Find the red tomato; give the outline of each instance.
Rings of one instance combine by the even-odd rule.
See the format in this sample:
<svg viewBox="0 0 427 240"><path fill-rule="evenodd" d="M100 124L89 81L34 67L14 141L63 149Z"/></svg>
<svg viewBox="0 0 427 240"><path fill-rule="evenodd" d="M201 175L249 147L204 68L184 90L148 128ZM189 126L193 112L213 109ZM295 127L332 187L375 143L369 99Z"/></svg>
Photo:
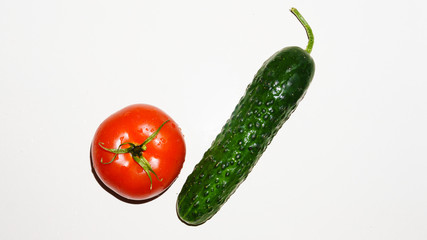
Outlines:
<svg viewBox="0 0 427 240"><path fill-rule="evenodd" d="M135 104L127 107L113 114L103 121L96 131L92 144L91 153L93 168L101 181L109 188L124 198L135 200L144 200L152 198L162 193L173 183L179 174L184 163L186 151L184 139L180 129L175 121L163 111L153 106L142 104ZM146 145L143 141L149 141Z"/></svg>

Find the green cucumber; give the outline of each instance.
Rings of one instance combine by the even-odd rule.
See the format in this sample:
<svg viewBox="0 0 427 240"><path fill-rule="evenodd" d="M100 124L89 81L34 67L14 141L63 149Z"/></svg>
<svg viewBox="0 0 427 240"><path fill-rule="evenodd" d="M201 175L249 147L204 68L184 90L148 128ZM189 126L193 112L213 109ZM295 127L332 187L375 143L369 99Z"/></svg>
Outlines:
<svg viewBox="0 0 427 240"><path fill-rule="evenodd" d="M240 99L231 116L193 171L188 177L178 197L177 204L177 214L182 221L190 225L199 225L205 222L217 213L222 206L245 179L281 127L294 111L304 96L314 74L315 65L310 55L313 44L313 35L310 27L296 9L292 8L291 12L295 15L305 28L308 36L309 42L305 50L298 47L287 47L277 52L265 62L256 74L252 83L247 87L245 95Z"/></svg>

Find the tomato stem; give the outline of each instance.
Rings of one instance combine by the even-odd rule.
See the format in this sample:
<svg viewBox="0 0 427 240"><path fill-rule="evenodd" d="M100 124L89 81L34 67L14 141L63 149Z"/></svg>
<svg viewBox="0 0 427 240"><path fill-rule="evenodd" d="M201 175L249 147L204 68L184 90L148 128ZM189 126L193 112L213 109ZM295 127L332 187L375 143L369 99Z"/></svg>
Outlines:
<svg viewBox="0 0 427 240"><path fill-rule="evenodd" d="M306 51L310 54L312 50L314 42L314 36L311 28L307 22L304 18L299 12L296 8L291 8L290 10L297 18L304 27L306 31L308 38L308 44L306 48Z"/></svg>
<svg viewBox="0 0 427 240"><path fill-rule="evenodd" d="M108 162L106 163L104 163L102 157L101 159L101 163L104 164L109 164L114 161L118 154L124 153L128 153L129 152L129 148L124 149L120 149L120 147L124 145L128 144L130 143L124 143L120 144L118 148L116 149L109 149L103 146L105 144L101 142L100 141L99 146L105 150L109 151L110 152L115 153L114 157Z"/></svg>
<svg viewBox="0 0 427 240"><path fill-rule="evenodd" d="M140 145L144 147L147 143L154 139L160 131L163 126L168 122L170 121L168 120L167 120L161 124L159 128L144 141L144 142ZM145 148L146 150L146 147Z"/></svg>
<svg viewBox="0 0 427 240"><path fill-rule="evenodd" d="M157 179L157 180L162 181L162 179L159 179L157 175L152 168L148 161L141 155L140 157L138 156L132 155L133 159L143 168L150 180L150 191L152 188L152 180L151 173L154 174Z"/></svg>
<svg viewBox="0 0 427 240"><path fill-rule="evenodd" d="M101 163L105 164L109 164L113 162L116 158L118 154L130 153L135 162L137 162L143 169L146 173L150 180L150 191L152 188L152 179L151 174L154 174L156 178L160 181L164 179L160 179L152 168L150 164L143 156L143 152L147 150L146 145L151 141L157 136L161 129L166 123L171 120L167 120L162 123L158 129L154 132L141 144L137 145L130 142L126 142L119 145L117 149L112 149L104 147L104 143L100 142L98 144L101 148L107 151L115 154L112 159L108 162L104 163L101 157ZM122 145L129 145L129 147L121 149Z"/></svg>

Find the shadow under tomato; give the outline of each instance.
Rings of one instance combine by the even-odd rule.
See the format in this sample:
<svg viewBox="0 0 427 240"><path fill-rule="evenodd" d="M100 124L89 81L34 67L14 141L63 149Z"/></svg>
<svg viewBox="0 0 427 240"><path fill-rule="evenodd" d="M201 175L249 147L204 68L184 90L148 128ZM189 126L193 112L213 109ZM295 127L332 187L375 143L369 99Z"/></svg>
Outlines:
<svg viewBox="0 0 427 240"><path fill-rule="evenodd" d="M119 200L131 204L141 204L149 202L159 197L165 193L168 189L168 188L164 191L158 195L154 197L148 199L142 200L134 200L126 198L120 195L115 192L102 182L102 181L97 174L93 167L93 161L91 152L92 146L93 145L91 145L89 153L90 163L92 173L94 176L99 185L106 191L112 195Z"/></svg>

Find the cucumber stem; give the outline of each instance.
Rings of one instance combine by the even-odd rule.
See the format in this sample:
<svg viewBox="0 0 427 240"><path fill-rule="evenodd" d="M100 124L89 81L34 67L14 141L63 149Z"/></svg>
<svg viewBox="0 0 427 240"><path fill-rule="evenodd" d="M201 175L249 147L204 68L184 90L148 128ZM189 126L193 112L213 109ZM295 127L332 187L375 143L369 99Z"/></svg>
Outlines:
<svg viewBox="0 0 427 240"><path fill-rule="evenodd" d="M306 51L310 54L312 50L314 42L314 36L311 28L307 22L304 18L299 12L296 8L291 8L290 10L297 18L304 27L306 31L308 38L308 44L306 48Z"/></svg>

